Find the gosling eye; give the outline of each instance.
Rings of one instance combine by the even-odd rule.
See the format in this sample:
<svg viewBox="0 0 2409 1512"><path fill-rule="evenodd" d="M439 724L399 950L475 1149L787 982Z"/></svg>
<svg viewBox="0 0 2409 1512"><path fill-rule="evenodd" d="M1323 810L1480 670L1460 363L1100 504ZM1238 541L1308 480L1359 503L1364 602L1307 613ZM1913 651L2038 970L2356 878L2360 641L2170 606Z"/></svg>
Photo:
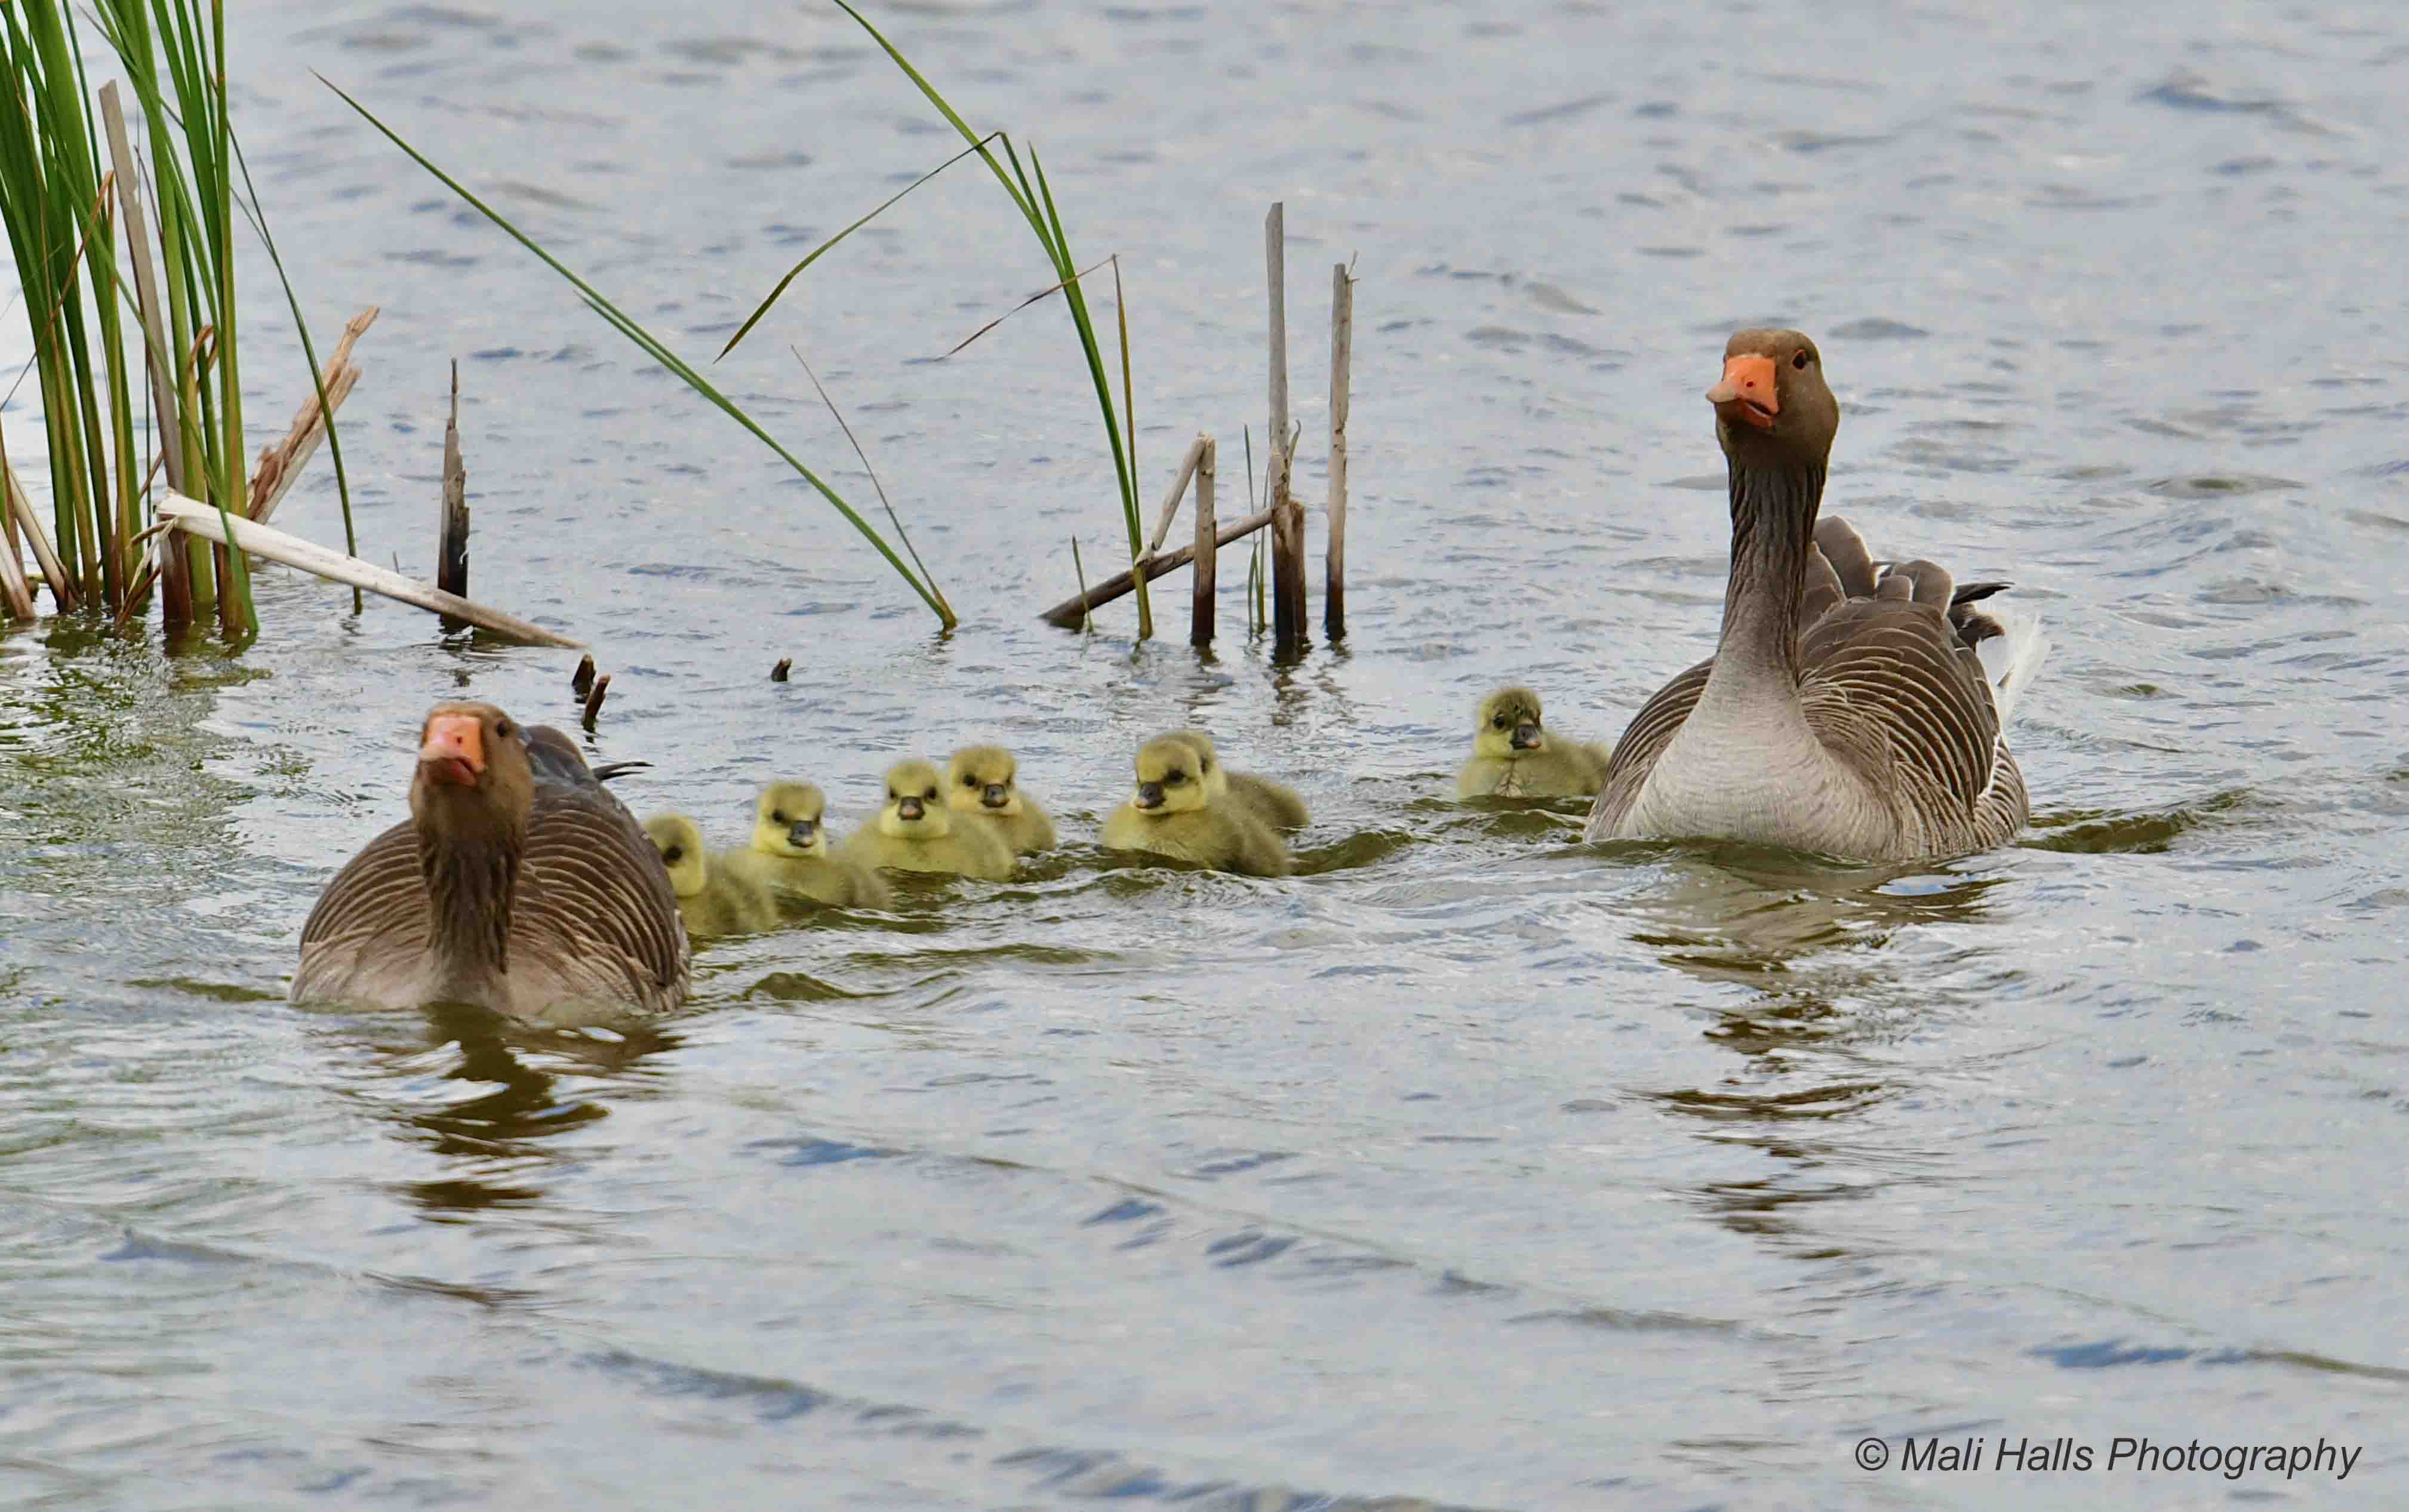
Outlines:
<svg viewBox="0 0 2409 1512"><path fill-rule="evenodd" d="M979 778L974 774L966 773L961 780L961 785L967 788L974 788L981 785Z"/></svg>
<svg viewBox="0 0 2409 1512"><path fill-rule="evenodd" d="M1187 781L1186 771L1175 770L1167 773L1164 780L1165 785L1175 786L1184 785Z"/></svg>
<svg viewBox="0 0 2409 1512"><path fill-rule="evenodd" d="M1508 722L1505 715L1501 714L1493 718L1492 722L1493 727L1502 729L1506 727Z"/></svg>
<svg viewBox="0 0 2409 1512"><path fill-rule="evenodd" d="M497 722L495 728L498 737L508 738L513 734L513 727L509 720L504 719Z"/></svg>
<svg viewBox="0 0 2409 1512"><path fill-rule="evenodd" d="M683 846L673 845L662 853L666 862L673 864L681 860L685 853Z"/></svg>
<svg viewBox="0 0 2409 1512"><path fill-rule="evenodd" d="M1811 358L1807 351L1802 349L1794 355L1792 365L1795 369L1802 370L1809 367Z"/></svg>
<svg viewBox="0 0 2409 1512"><path fill-rule="evenodd" d="M786 814L781 810L773 810L771 815L772 822L777 824L786 824L789 822Z"/></svg>
<svg viewBox="0 0 2409 1512"><path fill-rule="evenodd" d="M931 785L925 791L924 798L932 800L938 799L941 793L937 786Z"/></svg>

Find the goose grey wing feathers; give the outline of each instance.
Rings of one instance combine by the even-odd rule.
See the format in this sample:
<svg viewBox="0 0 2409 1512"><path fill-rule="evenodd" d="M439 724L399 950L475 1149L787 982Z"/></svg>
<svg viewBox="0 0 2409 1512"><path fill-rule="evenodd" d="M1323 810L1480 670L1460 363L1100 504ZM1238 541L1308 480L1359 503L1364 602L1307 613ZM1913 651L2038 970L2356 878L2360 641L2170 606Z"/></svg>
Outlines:
<svg viewBox="0 0 2409 1512"><path fill-rule="evenodd" d="M1838 572L1820 549L1810 548L1806 582L1801 599L1801 624L1809 624L1846 600L1847 593Z"/></svg>
<svg viewBox="0 0 2409 1512"><path fill-rule="evenodd" d="M1879 587L1879 575L1863 540L1843 516L1825 516L1817 523L1813 537L1814 546L1837 574L1848 598L1874 597Z"/></svg>
<svg viewBox="0 0 2409 1512"><path fill-rule="evenodd" d="M412 963L424 961L429 943L429 915L413 826L406 821L378 835L345 865L322 894L304 925L291 996L294 1001L325 1001L356 995L345 989L368 962Z"/></svg>
<svg viewBox="0 0 2409 1512"><path fill-rule="evenodd" d="M522 735L531 768L538 780L584 787L597 785L599 780L588 766L571 738L555 727L546 725L527 727Z"/></svg>
<svg viewBox="0 0 2409 1512"><path fill-rule="evenodd" d="M1961 642L1969 649L1977 649L1983 641L2007 634L2006 627L1996 618L1975 606L1978 602L2013 586L2007 581L1990 581L1958 585L1951 600L1948 617Z"/></svg>
<svg viewBox="0 0 2409 1512"><path fill-rule="evenodd" d="M565 997L627 1000L646 1011L663 1011L682 1001L689 976L689 948L673 891L657 851L623 805L596 784L537 785L510 927L512 974L539 970L566 984Z"/></svg>
<svg viewBox="0 0 2409 1512"><path fill-rule="evenodd" d="M1940 606L1911 598L1854 599L1810 626L1802 637L1800 700L1810 727L1835 755L1851 763L1883 793L1901 820L1929 829L1926 848L1986 847L2010 836L2027 817L2022 776L2003 743L1993 694L1976 654Z"/></svg>

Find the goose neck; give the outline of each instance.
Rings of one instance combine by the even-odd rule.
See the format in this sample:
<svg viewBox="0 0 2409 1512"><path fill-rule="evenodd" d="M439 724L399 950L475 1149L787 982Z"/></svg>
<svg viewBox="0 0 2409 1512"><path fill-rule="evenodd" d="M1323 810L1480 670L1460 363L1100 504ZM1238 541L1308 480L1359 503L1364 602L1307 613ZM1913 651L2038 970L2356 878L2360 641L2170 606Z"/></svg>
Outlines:
<svg viewBox="0 0 2409 1512"><path fill-rule="evenodd" d="M430 943L437 963L440 997L450 1001L484 1001L507 972L509 929L520 859L521 835L507 828L499 833L458 834L447 827L420 823L418 835L421 867L430 908Z"/></svg>
<svg viewBox="0 0 2409 1512"><path fill-rule="evenodd" d="M1825 475L1824 464L1745 462L1735 456L1729 469L1732 552L1716 668L1753 677L1780 676L1795 687L1799 674L1799 612Z"/></svg>

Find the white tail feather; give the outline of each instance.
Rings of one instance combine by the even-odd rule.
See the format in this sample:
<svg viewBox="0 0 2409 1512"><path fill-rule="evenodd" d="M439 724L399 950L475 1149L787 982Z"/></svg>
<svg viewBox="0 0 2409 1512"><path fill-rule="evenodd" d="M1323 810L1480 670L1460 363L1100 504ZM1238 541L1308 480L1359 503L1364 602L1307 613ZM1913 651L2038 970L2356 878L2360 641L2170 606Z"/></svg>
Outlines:
<svg viewBox="0 0 2409 1512"><path fill-rule="evenodd" d="M2051 643L2038 615L1994 602L1983 604L1983 612L2000 625L2003 634L1984 640L1975 650L1991 685L2001 730L2005 731L2021 694L2035 681L2046 657Z"/></svg>

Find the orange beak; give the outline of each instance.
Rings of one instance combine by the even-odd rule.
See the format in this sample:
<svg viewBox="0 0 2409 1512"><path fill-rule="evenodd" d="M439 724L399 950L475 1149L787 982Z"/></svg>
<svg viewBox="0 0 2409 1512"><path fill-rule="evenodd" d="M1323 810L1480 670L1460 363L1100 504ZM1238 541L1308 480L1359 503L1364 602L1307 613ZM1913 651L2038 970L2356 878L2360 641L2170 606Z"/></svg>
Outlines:
<svg viewBox="0 0 2409 1512"><path fill-rule="evenodd" d="M1779 412L1775 361L1770 357L1753 353L1727 357L1722 379L1705 395L1726 420L1738 420L1763 430L1770 430Z"/></svg>
<svg viewBox="0 0 2409 1512"><path fill-rule="evenodd" d="M471 713L453 713L431 715L424 728L419 761L430 781L440 785L474 785L486 768L481 718Z"/></svg>

